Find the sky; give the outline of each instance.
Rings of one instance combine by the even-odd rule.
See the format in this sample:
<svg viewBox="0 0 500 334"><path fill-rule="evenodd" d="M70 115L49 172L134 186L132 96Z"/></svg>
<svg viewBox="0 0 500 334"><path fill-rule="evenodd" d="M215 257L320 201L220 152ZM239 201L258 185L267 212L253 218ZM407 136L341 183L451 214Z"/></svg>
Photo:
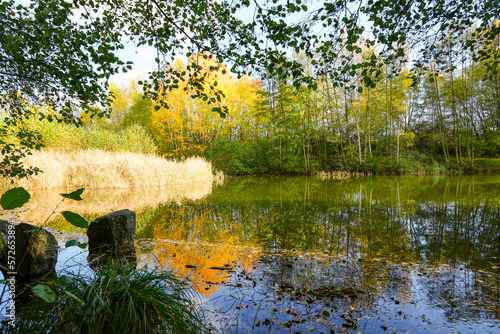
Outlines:
<svg viewBox="0 0 500 334"><path fill-rule="evenodd" d="M132 43L128 43L123 50L120 50L117 54L123 62L129 61L133 62L132 70L126 73L121 73L113 75L110 80L120 85L127 85L132 80L145 79L150 71L157 69L157 63L154 61L157 56L156 51L152 46L144 45L139 48L135 47ZM243 21L243 22L248 23L252 21L254 16L255 5L251 4L249 7L240 9L235 15ZM313 0L303 0L302 3L308 6L309 10L317 8L322 5L323 1ZM285 20L289 22L301 19L305 14L302 12L298 14L289 15ZM187 62L185 55L179 54L177 57ZM266 1L260 1L259 3L263 3Z"/></svg>
<svg viewBox="0 0 500 334"><path fill-rule="evenodd" d="M131 81L147 78L148 73L157 69L158 64L154 61L157 56L156 49L146 44L141 46L138 48L132 43L126 43L124 49L117 52L117 56L124 62L131 61L133 62L132 69L125 73L120 73L113 75L109 80L120 85L126 85ZM249 22L253 19L254 5L239 11L238 16L245 22ZM188 58L184 55L179 53L178 58L179 58L186 62Z"/></svg>
<svg viewBox="0 0 500 334"><path fill-rule="evenodd" d="M134 63L130 72L116 74L111 77L111 81L121 85L127 85L131 80L146 79L149 72L157 69L157 63L154 61L157 56L155 49L147 44L138 48L131 43L127 43L124 50L120 50L117 54L123 61L131 61ZM254 17L255 6L252 1L250 7L240 9L235 15L247 24L252 21ZM309 12L316 10L324 5L324 0L302 0L300 5L306 5ZM302 12L287 15L285 21L288 23L296 22L304 18L306 14ZM367 29L364 31L367 33L372 29L366 17L361 16L361 21ZM177 57L186 62L188 57L180 53ZM266 0L261 0L257 2L262 5L266 3ZM283 4L286 2L282 0L277 2ZM353 5L357 6L358 4Z"/></svg>
<svg viewBox="0 0 500 334"><path fill-rule="evenodd" d="M110 81L120 85L126 85L131 81L135 81L146 78L148 73L158 68L155 59L157 56L156 49L148 45L144 45L138 48L132 43L126 43L125 48L117 52L117 56L124 62L131 61L133 62L132 69L125 73L121 72L110 77Z"/></svg>

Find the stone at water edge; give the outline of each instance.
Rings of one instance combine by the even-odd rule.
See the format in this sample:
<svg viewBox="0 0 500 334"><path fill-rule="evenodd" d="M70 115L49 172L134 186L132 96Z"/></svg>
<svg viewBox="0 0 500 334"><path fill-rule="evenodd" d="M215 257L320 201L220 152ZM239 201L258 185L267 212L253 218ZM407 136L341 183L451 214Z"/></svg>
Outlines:
<svg viewBox="0 0 500 334"><path fill-rule="evenodd" d="M14 240L15 250L15 263L17 270L18 278L32 278L39 277L54 271L57 262L58 252L58 244L54 236L49 232L36 226L25 223L14 225L15 229L15 239L9 239ZM4 255L8 253L10 244L8 243L9 229L10 223L0 219L0 228L4 243L4 251L0 251L0 264L3 270L12 272L16 270L7 267L7 262Z"/></svg>
<svg viewBox="0 0 500 334"><path fill-rule="evenodd" d="M133 244L135 236L136 222L136 216L135 212L125 209L124 210L116 211L96 219L95 221L91 222L87 231L87 235L89 239L89 250L90 250L100 247L118 247Z"/></svg>

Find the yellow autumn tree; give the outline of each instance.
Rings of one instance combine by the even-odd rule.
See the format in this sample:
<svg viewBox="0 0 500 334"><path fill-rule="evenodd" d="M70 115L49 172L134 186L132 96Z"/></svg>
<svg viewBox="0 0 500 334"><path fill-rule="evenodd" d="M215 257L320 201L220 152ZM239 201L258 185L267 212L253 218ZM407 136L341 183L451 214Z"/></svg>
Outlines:
<svg viewBox="0 0 500 334"><path fill-rule="evenodd" d="M123 85L119 85L113 82L110 83L108 89L111 100L111 113L109 114L109 118L104 117L100 118L96 116L91 118L89 113L83 113L81 116L81 120L83 124L96 126L100 128L117 131L121 129L124 116L129 112L130 108L134 101L141 97L141 93L137 84L135 81L130 81L128 86Z"/></svg>
<svg viewBox="0 0 500 334"><path fill-rule="evenodd" d="M259 92L261 85L260 81L247 77L237 79L230 75L224 66L205 54L198 54L189 58L188 65L178 59L172 66L174 70L184 75L178 83L176 88L162 91L163 102L168 108L162 107L153 113L152 120L152 130L162 155L173 157L185 157L195 155L202 155L209 146L219 139L236 139L244 140L250 137L254 137L256 133L263 130L266 120L257 114L261 103ZM191 85L195 80L207 92L206 96L198 96L198 91ZM195 65L204 69L201 76L194 76L190 71ZM223 118L217 113L212 112L214 107L225 109L227 117ZM221 91L224 95L217 95L216 91Z"/></svg>

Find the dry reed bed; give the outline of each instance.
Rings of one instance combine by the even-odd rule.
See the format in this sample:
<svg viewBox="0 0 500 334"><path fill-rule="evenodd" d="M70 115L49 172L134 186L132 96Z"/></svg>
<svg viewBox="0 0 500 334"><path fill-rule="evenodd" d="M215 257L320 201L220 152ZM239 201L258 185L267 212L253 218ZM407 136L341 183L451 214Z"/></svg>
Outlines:
<svg viewBox="0 0 500 334"><path fill-rule="evenodd" d="M44 171L35 177L16 181L15 185L31 189L43 189L58 188L73 189L81 187L88 188L119 188L142 187L157 187L172 185L194 183L212 183L214 179L211 163L201 158L189 158L182 162L170 161L157 156L124 152L110 152L98 150L91 150L72 152L58 152L49 150L35 152L24 160L25 165L38 167Z"/></svg>
<svg viewBox="0 0 500 334"><path fill-rule="evenodd" d="M183 162L170 161L157 156L132 153L117 153L95 150L72 152L59 152L47 150L36 152L24 160L25 164L41 168L44 172L34 177L16 181L14 185L10 184L5 186L2 192L15 186L22 186L29 190L32 199L24 206L25 211L17 214L17 220L40 224L45 220L61 201L60 193L73 191L79 188L85 188L81 202L67 200L58 208L58 212L67 210L83 214L102 214L126 208L133 210L139 210L146 207L156 207L158 204L175 201L179 202L185 199L196 200L202 198L211 193L214 177L211 164L202 158L190 158Z"/></svg>

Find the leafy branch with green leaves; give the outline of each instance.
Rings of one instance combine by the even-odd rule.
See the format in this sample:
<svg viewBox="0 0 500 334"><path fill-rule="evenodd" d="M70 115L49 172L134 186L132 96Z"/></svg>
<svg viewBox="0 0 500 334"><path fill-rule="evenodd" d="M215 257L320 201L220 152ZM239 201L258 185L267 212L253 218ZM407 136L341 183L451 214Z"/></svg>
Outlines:
<svg viewBox="0 0 500 334"><path fill-rule="evenodd" d="M159 66L141 83L145 96L154 99L160 107L168 107L161 92L177 88L180 80L186 80L194 97L204 99L213 104L213 111L225 116L226 110L220 101L224 93L215 86L207 84L205 69L195 61L185 74L172 69L167 65L180 55L211 55L238 76L256 74L261 77L287 81L297 88L318 89L318 78L329 77L334 86L351 86L361 92L366 87L374 87L381 66L395 62L413 64L413 75L419 74L418 69L431 64L443 51L436 47L438 39L458 35L471 28L475 31L466 38L464 51L474 52L474 57L486 60L494 72L500 59L491 56L494 49L489 47L500 36L500 7L495 0L482 1L353 0L349 1L281 0L208 1L188 0L163 1L123 0L104 1L100 0L33 0L26 5L4 0L0 2L0 94L0 174L9 177L24 177L40 172L35 168L26 168L21 160L33 150L43 147L43 141L38 132L23 126L33 117L79 124L78 115L84 112L104 116L108 114L110 97L107 91L107 82L113 74L130 69L132 65L121 60L116 54L129 40L138 48L149 45L157 50L157 56L152 61ZM371 57L360 58L363 44L376 50ZM293 58L299 51L311 58L308 66ZM34 104L41 107L33 111Z"/></svg>
<svg viewBox="0 0 500 334"><path fill-rule="evenodd" d="M88 222L83 217L76 213L69 211L58 212L57 209L66 199L81 201L84 188L81 188L70 193L61 193L62 199L46 219L39 227L39 231L43 229L44 226L54 214L61 213L68 222L73 225L80 228L88 228L89 226ZM7 191L0 197L0 204L3 210L14 210L22 207L28 202L31 196L24 188L18 187ZM38 297L49 303L55 302L56 294L50 287L42 284L39 284L32 288L33 294ZM74 240L66 241L66 247L77 246L81 248L86 248L88 244L79 244ZM0 232L0 248L5 249L2 235ZM16 263L17 268L19 268L27 253L26 251L21 259L21 263ZM36 238L40 235L38 232Z"/></svg>
<svg viewBox="0 0 500 334"><path fill-rule="evenodd" d="M0 197L0 204L3 210L14 210L22 207L28 202L31 196L24 188L18 187L7 191ZM62 204L65 199L69 199L78 201L82 200L81 195L85 189L82 188L70 193L66 193L60 194L63 198L52 212L38 228L38 232L42 230L44 226L54 214L58 213L57 208ZM55 302L55 292L47 286L39 284L32 289L34 295L43 299L47 302ZM85 219L78 214L70 211L63 211L60 212L69 223L77 227L84 228L88 228L89 224ZM71 240L66 243L66 247L77 246L81 248L86 248L87 244L78 244L75 240ZM25 251L20 262L15 265L19 269L27 254L27 250L15 250L18 251ZM4 242L2 234L0 232L0 248L6 253L6 249L4 246ZM36 233L34 238L38 238L41 233ZM36 243L36 239L31 241L32 243ZM3 255L7 258L7 254Z"/></svg>

